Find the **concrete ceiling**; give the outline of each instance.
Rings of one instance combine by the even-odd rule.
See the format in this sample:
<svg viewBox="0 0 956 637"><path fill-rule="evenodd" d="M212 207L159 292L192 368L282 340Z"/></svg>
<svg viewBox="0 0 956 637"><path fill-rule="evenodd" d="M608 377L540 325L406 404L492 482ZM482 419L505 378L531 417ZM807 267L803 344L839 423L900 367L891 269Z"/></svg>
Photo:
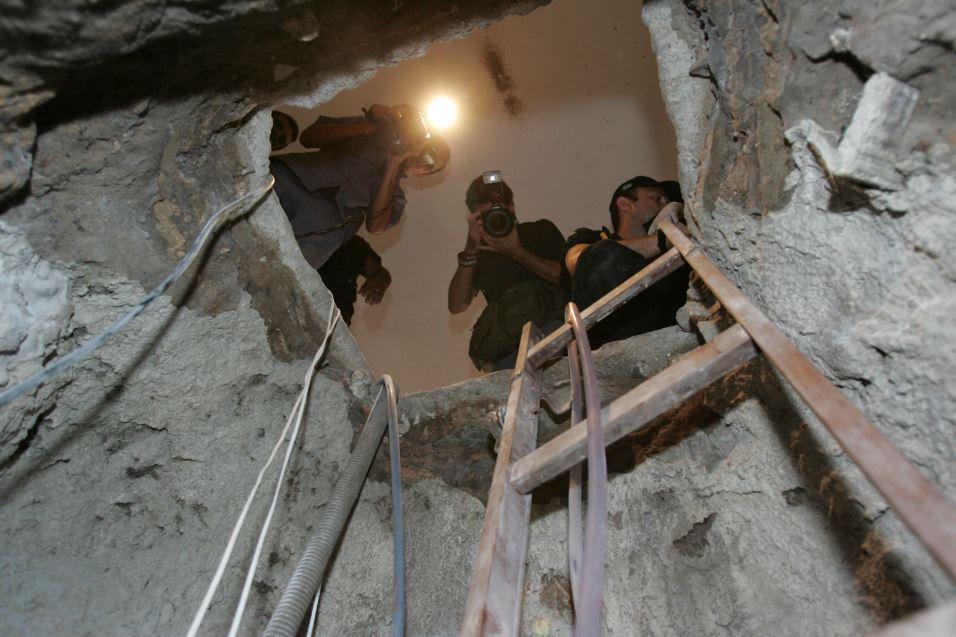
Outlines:
<svg viewBox="0 0 956 637"><path fill-rule="evenodd" d="M501 169L515 193L519 219L551 218L566 235L578 227L608 224L607 203L616 184L636 174L677 178L674 132L664 110L650 37L640 18L640 4L629 0L559 0L526 16L508 18L463 40L434 44L423 57L381 70L360 88L340 94L313 112L334 116L356 114L373 103L413 103L424 107L434 95L448 95L460 104L459 122L446 135L453 153L449 168L438 176L403 184L409 198L405 218L398 227L369 240L393 275L393 283L381 305L370 307L359 299L352 328L375 373L391 373L407 392L445 385L479 375L466 355L470 328L485 304L480 296L466 313L452 317L446 309L446 290L465 240L464 192L470 180L486 169ZM302 108L282 107L307 122L311 113ZM501 64L493 73L489 63L489 51Z"/></svg>

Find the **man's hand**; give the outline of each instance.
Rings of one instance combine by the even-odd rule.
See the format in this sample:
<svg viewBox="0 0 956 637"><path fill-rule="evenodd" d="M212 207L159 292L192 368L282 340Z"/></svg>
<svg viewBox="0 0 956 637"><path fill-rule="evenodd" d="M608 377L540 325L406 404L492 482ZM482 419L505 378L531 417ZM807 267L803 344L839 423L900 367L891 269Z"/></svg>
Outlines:
<svg viewBox="0 0 956 637"><path fill-rule="evenodd" d="M516 227L512 232L503 237L493 237L487 233L482 225L480 229L482 236L482 244L477 246L478 250L496 252L517 261L518 257L523 254L524 250L520 243Z"/></svg>
<svg viewBox="0 0 956 637"><path fill-rule="evenodd" d="M683 210L683 205L677 202L671 202L664 206L654 219L651 224L648 231L648 235L656 234L659 229L660 224L666 219L675 224L679 224L679 217Z"/></svg>
<svg viewBox="0 0 956 637"><path fill-rule="evenodd" d="M369 305L375 305L381 302L385 292L390 285L391 281L391 277L389 271L381 266L376 273L371 277L365 280L359 291Z"/></svg>
<svg viewBox="0 0 956 637"><path fill-rule="evenodd" d="M483 242L484 234L482 219L482 214L479 210L468 215L467 219L468 227L468 231L465 252L475 252Z"/></svg>

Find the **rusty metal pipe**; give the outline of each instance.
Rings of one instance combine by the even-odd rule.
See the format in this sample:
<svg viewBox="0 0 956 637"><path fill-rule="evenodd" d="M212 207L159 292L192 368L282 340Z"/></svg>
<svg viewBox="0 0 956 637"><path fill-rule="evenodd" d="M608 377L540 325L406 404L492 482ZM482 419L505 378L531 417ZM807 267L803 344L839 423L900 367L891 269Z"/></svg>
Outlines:
<svg viewBox="0 0 956 637"><path fill-rule="evenodd" d="M584 560L581 571L580 600L576 605L577 610L574 631L575 637L600 637L602 625L604 565L607 540L607 471L601 411L600 391L586 329L576 305L570 302L567 306L567 318L571 325L580 357L580 365L583 378L587 417L588 502L585 525Z"/></svg>
<svg viewBox="0 0 956 637"><path fill-rule="evenodd" d="M576 608L580 593L579 580L583 562L582 511L582 463L576 463L569 470L568 501L568 561L572 595L572 606ZM570 428L577 426L583 419L583 402L579 356L577 350L576 341L572 341L567 348L567 353L571 392L571 417Z"/></svg>
<svg viewBox="0 0 956 637"><path fill-rule="evenodd" d="M662 231L727 310L748 333L762 353L783 376L882 495L902 520L952 578L956 581L956 508L866 417L863 412L835 387L763 313L736 286L706 255L696 244L671 222L666 221L661 224Z"/></svg>

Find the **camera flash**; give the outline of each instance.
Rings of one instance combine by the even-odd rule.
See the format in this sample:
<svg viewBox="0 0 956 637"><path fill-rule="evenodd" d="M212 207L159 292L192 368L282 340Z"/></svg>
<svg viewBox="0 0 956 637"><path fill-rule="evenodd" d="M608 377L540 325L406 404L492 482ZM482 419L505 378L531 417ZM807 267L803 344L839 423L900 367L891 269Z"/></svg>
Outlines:
<svg viewBox="0 0 956 637"><path fill-rule="evenodd" d="M493 170L491 171L487 171L482 174L483 183L488 184L500 183L502 180L502 175L501 171L497 170Z"/></svg>

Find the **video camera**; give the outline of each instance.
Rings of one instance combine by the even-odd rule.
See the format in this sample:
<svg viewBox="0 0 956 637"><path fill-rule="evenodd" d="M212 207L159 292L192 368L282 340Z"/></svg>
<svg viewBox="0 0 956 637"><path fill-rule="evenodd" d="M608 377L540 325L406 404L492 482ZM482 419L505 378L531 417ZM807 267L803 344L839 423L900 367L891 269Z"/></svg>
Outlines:
<svg viewBox="0 0 956 637"><path fill-rule="evenodd" d="M489 189L492 206L482 214L482 221L485 232L492 237L499 238L509 235L513 230L516 223L516 217L504 204L502 200L504 195L502 175L500 170L485 171L482 175L482 182L488 186L498 186Z"/></svg>
<svg viewBox="0 0 956 637"><path fill-rule="evenodd" d="M370 111L365 111L367 117L378 126L383 139L384 145L390 154L396 155L405 153L412 142L422 144L422 149L418 156L419 160L428 167L434 166L437 161L438 149L432 138L425 119L421 112L407 105L402 105L393 109L392 117L374 117Z"/></svg>
<svg viewBox="0 0 956 637"><path fill-rule="evenodd" d="M421 143L431 138L424 116L418 111L410 107L403 106L394 108L394 119L390 120L385 128L390 137L389 144L389 152L396 154L405 153L412 141Z"/></svg>

